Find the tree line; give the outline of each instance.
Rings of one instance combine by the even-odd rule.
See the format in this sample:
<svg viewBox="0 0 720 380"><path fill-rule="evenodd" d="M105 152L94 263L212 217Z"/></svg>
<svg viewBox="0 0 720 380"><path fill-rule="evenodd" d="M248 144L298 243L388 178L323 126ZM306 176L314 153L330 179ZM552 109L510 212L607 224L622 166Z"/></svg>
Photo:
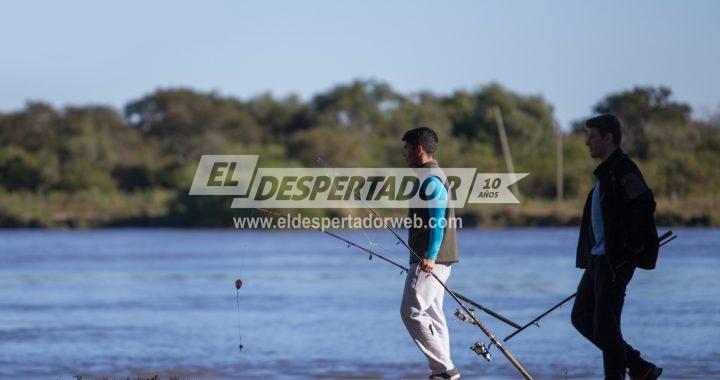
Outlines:
<svg viewBox="0 0 720 380"><path fill-rule="evenodd" d="M230 212L228 198L189 198L187 194L200 154L261 154L259 166L317 166L317 158L334 167L404 166L400 139L405 130L424 124L438 131L440 146L436 156L445 167L475 167L482 171L506 171L500 146L494 110L501 110L516 170L532 174L519 183L522 196L530 200L550 200L556 197L556 134L562 134L564 161L564 194L569 200L583 198L591 185L591 173L596 163L590 159L584 143L583 119L577 120L569 131L558 130L551 105L540 95L521 95L494 83L449 94L422 93L401 94L382 81L359 80L332 88L305 100L293 95L280 98L267 94L244 100L185 88L161 89L129 102L121 111L107 106L70 106L58 109L42 102L30 102L21 110L0 115L0 196L7 199L23 194L23 200L45 200L91 192L95 203L104 197L157 192L170 195L162 199L156 223L171 225L228 225L228 220L214 221ZM659 198L692 199L719 193L720 184L720 118L693 119L691 106L673 98L671 90L664 87L637 87L609 94L594 105L593 113L614 113L624 121L623 148L636 160ZM0 201L0 225L29 224L17 210Z"/></svg>

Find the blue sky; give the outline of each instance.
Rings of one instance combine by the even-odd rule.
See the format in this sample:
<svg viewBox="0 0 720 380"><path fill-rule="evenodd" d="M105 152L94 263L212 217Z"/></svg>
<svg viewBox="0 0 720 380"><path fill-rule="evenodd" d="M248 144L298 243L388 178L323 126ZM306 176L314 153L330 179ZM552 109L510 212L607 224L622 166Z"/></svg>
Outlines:
<svg viewBox="0 0 720 380"><path fill-rule="evenodd" d="M60 2L41 1L3 2L0 6L0 111L18 110L29 100L43 100L57 106L72 104L107 104L118 107L159 87L182 86L245 98L269 91L280 97L294 92L306 97L359 77L385 80L404 94L424 90L447 94L456 89L469 89L494 81L522 94L542 94L555 108L555 116L563 126L590 113L592 105L608 93L640 85L668 85L678 100L690 102L699 118L720 110L720 1L467 1L439 2L417 1L268 1L258 2L226 1L128 1L106 2L69 0Z"/></svg>

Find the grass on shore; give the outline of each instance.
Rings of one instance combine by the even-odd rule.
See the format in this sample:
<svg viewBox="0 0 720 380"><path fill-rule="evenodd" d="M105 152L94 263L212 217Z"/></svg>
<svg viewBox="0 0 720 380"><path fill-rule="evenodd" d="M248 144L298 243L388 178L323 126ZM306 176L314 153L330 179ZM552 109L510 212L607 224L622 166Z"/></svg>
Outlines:
<svg viewBox="0 0 720 380"><path fill-rule="evenodd" d="M74 193L54 192L43 194L24 192L0 193L0 226L5 227L75 228L101 227L116 224L121 221L139 220L157 218L166 214L168 202L174 194L169 191L154 190L146 192L125 193L119 192L105 193L98 191L87 191Z"/></svg>
<svg viewBox="0 0 720 380"><path fill-rule="evenodd" d="M48 193L0 193L0 227L77 228L124 226L172 226L176 224L168 215L175 193L167 189L133 193L88 191L73 193L54 192ZM463 227L521 227L544 226L578 226L581 215L584 199L573 199L560 202L552 200L522 199L520 204L484 205L471 205L455 212L463 219ZM656 224L666 226L720 226L720 201L711 196L682 199L677 198L657 199ZM400 216L405 214L406 210L386 210L383 215ZM228 228L233 223L228 219Z"/></svg>

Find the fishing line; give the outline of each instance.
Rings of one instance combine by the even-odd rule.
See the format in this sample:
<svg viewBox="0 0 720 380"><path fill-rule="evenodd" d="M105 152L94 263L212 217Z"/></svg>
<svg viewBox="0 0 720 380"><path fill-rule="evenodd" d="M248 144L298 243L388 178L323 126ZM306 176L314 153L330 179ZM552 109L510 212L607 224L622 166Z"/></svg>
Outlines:
<svg viewBox="0 0 720 380"><path fill-rule="evenodd" d="M386 252L391 253L382 247L378 244L373 241L367 234L362 227L360 230L369 246L385 250ZM317 156L316 159L318 166L324 170L326 176L330 177L328 171L331 168L328 168L324 160L321 156ZM347 211L352 218L352 213L348 207L343 207L343 209ZM356 188L355 191L355 195L358 196L359 194ZM346 205L347 201L343 200L343 204ZM331 175L335 173L330 173Z"/></svg>
<svg viewBox="0 0 720 380"><path fill-rule="evenodd" d="M360 231L365 238L366 242L373 249L380 250L388 254L394 254L395 252L378 243L373 239L369 237L364 228L360 228ZM319 167L323 169L326 175L328 175L328 170L330 170L325 160L321 156L317 156L316 161ZM354 194L362 203L367 208L365 201L362 198L358 190L359 189L354 189ZM344 207L342 208L349 212L348 213L352 218L352 213L348 207ZM347 205L347 201L343 199L343 204ZM406 273L408 271L403 271L401 270L400 274ZM372 260L373 255L369 255L369 259ZM330 173L334 175L334 172ZM372 216L369 213L368 216ZM398 243L395 245L399 245L399 241Z"/></svg>
<svg viewBox="0 0 720 380"><path fill-rule="evenodd" d="M243 343L242 330L242 316L240 308L239 299L239 291L243 284L242 278L244 275L242 268L244 268L246 256L246 245L243 245L240 254L240 268L239 272L240 278L235 280L236 294L237 320L238 342L238 348L239 352L246 350Z"/></svg>
<svg viewBox="0 0 720 380"><path fill-rule="evenodd" d="M239 301L239 291L242 286L242 279L237 279L235 283L236 285L236 298L238 329L238 348L240 352L245 350L242 339L242 330L241 328L242 324L240 308Z"/></svg>

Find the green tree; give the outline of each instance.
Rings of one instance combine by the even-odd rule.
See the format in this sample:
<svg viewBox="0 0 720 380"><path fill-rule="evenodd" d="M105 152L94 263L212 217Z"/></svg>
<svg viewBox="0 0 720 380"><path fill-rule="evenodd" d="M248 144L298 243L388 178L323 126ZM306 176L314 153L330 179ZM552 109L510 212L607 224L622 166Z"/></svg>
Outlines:
<svg viewBox="0 0 720 380"><path fill-rule="evenodd" d="M31 152L34 152L52 145L58 134L57 128L59 116L57 112L48 104L39 102L31 102L26 105L25 110L4 115L0 120L0 146L12 145L21 147Z"/></svg>
<svg viewBox="0 0 720 380"><path fill-rule="evenodd" d="M250 144L261 140L264 133L270 133L269 129L265 132L240 101L232 98L224 98L212 93L205 94L186 89L172 89L170 90L161 90L130 103L125 108L125 114L131 126L156 143L164 155L177 156L184 160L196 160L200 154L207 153L207 144L212 144L217 135L221 135L221 139L237 144Z"/></svg>
<svg viewBox="0 0 720 380"><path fill-rule="evenodd" d="M393 91L387 83L371 80L356 80L350 84L337 86L327 92L316 95L313 100L313 105L318 114L318 124L323 125L330 125L341 126L351 130L356 130L369 132L385 122L388 116L397 106L403 97Z"/></svg>
<svg viewBox="0 0 720 380"><path fill-rule="evenodd" d="M44 172L44 163L41 157L34 155L19 147L9 146L0 150L0 185L10 191L25 190L34 191L38 190L45 184L46 178Z"/></svg>
<svg viewBox="0 0 720 380"><path fill-rule="evenodd" d="M671 124L677 127L687 125L690 121L691 107L687 104L677 102L671 99L672 92L668 87L634 87L633 89L608 95L594 106L594 112L599 113L611 113L617 115L624 123L623 139L625 148L631 155L640 159L648 159L650 152L650 145L648 134L653 127L659 124Z"/></svg>

